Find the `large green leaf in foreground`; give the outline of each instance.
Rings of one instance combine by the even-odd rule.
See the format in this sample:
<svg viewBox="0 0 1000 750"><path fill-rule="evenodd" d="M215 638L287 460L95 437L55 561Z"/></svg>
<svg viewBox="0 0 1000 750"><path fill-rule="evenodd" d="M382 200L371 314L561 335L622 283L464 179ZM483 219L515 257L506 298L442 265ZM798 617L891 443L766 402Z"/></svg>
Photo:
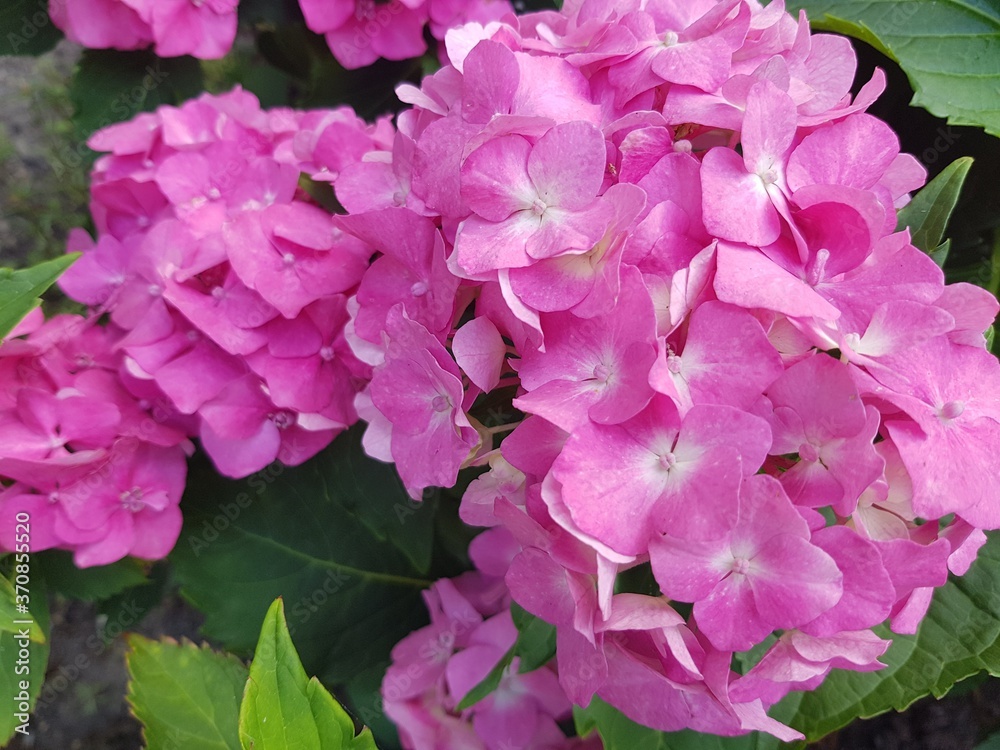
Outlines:
<svg viewBox="0 0 1000 750"><path fill-rule="evenodd" d="M788 8L795 12L804 7L814 28L847 34L867 42L898 62L909 77L915 93L912 103L953 124L981 126L991 133L1000 136L1000 14L1000 4L995 0L793 0Z"/></svg>
<svg viewBox="0 0 1000 750"><path fill-rule="evenodd" d="M366 728L356 737L354 722L315 677L308 678L292 643L285 619L283 604L280 599L274 602L265 617L240 709L239 720L240 740L245 750L285 750L292 747L317 748L324 750L377 750L371 732Z"/></svg>
<svg viewBox="0 0 1000 750"><path fill-rule="evenodd" d="M130 635L127 659L129 674L128 701L135 715L144 725L145 746L150 750L169 750L182 747L186 750L240 750L238 723L240 704L248 674L247 668L234 656L215 653L205 647L199 647L189 642L153 641L137 635Z"/></svg>
<svg viewBox="0 0 1000 750"><path fill-rule="evenodd" d="M49 616L46 587L42 576L32 571L30 583L30 613L17 613L16 619L10 612L7 604L1 607L12 620L0 627L0 699L4 708L0 713L0 746L4 745L25 722L18 716L23 699L22 681L27 681L28 705L34 710L44 681L49 655ZM11 603L16 590L5 577L0 576L3 580L1 597ZM26 658L22 650L23 638L15 641L15 634L24 627L30 632ZM37 731L32 718L26 729L29 736ZM33 621L30 626L15 623L14 619ZM17 629L13 633L8 627Z"/></svg>
<svg viewBox="0 0 1000 750"><path fill-rule="evenodd" d="M371 521L368 503L381 507L383 513L406 532L429 539L434 534L424 514L434 515L433 503L413 510L391 467L344 448L357 438L356 430L341 436L334 445L300 467L285 468L277 464L241 481L225 480L204 463L193 472L185 500L185 528L171 557L183 592L206 617L204 632L239 654L249 654L256 643L261 623L273 600L283 596L289 627L306 669L328 684L344 683L377 664L387 663L389 650L397 641L427 620L420 593L432 580L413 561L424 557L402 541L403 533L390 532ZM409 509L397 517L392 508Z"/></svg>

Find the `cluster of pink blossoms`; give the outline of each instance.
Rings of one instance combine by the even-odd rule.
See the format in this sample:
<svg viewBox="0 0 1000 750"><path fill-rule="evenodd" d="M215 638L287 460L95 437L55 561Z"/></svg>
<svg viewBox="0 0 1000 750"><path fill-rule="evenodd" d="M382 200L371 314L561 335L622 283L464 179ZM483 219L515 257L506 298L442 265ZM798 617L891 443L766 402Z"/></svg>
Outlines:
<svg viewBox="0 0 1000 750"><path fill-rule="evenodd" d="M983 346L998 303L977 287L945 284L940 269L896 230L896 212L926 177L886 125L863 112L885 86L880 71L851 99L855 55L844 38L810 34L806 20L751 0L586 1L555 11L467 24L444 35L449 65L399 95L411 106L396 122L365 126L349 110L264 112L243 91L164 109L98 133L92 208L100 237L73 240L84 256L61 281L68 294L111 320L85 340L107 339L85 369L45 332L71 323L29 321L0 354L0 375L19 389L1 413L31 456L0 455L4 527L17 503L51 504L52 546L73 546L85 565L115 557L83 551L108 518L135 530L114 554L154 552L146 520L175 508L186 436L197 436L222 473L241 477L277 459L292 465L310 457L360 414L370 455L393 462L414 498L430 486L453 486L462 468L483 467L461 502L465 522L492 528L473 551L481 571L437 585L428 596L433 623L399 644L383 688L407 747L493 747L500 739L533 748L565 748L558 724L570 703L585 706L596 695L647 727L733 735L759 729L789 740L799 735L765 714L789 690L815 688L832 668L873 670L889 644L870 629L887 619L896 633L914 633L937 586L970 566L989 529L1000 528L1000 490L992 482L1000 433L1000 366ZM457 704L512 644L510 600L557 627L556 663L524 676L508 671L499 695L460 712ZM99 497L69 492L92 451L112 452L130 449L129 474ZM299 186L303 174L331 184L347 216L330 216ZM314 7L305 15L337 45L339 25ZM763 656L742 673L733 670L734 657L764 644ZM142 429L151 404L163 404L167 416ZM43 362L45 386L17 373Z"/></svg>
<svg viewBox="0 0 1000 750"><path fill-rule="evenodd" d="M600 750L600 739L567 739L557 724L571 718L571 706L551 665L521 674L517 656L495 690L463 713L456 710L460 702L478 685L516 642L518 632L511 615L511 600L503 579L519 547L504 530L491 530L474 539L469 551L477 569L454 579L441 579L424 594L432 623L408 635L393 648L393 663L385 675L383 686L386 713L399 727L402 740L407 747L480 750Z"/></svg>
<svg viewBox="0 0 1000 750"><path fill-rule="evenodd" d="M179 108L166 107L96 133L89 145L108 154L98 160L93 174L91 209L98 232L97 242L80 230L71 235L68 249L84 253L58 282L71 298L90 307L89 318L62 316L42 324L37 313L26 319L0 350L0 434L0 546L12 550L16 514L31 512L33 551L54 547L73 549L79 566L106 564L127 555L161 558L173 547L181 528L180 501L191 437L197 437L222 474L241 478L277 460L293 466L311 457L357 419L352 399L370 373L351 353L344 336L348 295L356 290L371 252L298 186L304 172L321 183L372 150L391 143L392 130L387 121L368 126L348 109L308 112L262 111L254 97L239 90L223 96L204 96Z"/></svg>
<svg viewBox="0 0 1000 750"><path fill-rule="evenodd" d="M428 26L434 39L442 41L448 29L474 22L482 24L500 20L513 11L508 0L390 0L386 3L369 0L299 0L308 28L324 36L334 57L347 69L354 69L372 64L378 59L401 60L422 56L427 50L423 29Z"/></svg>
<svg viewBox="0 0 1000 750"><path fill-rule="evenodd" d="M357 387L367 379L368 368L353 357L344 338L347 296L354 292L369 262L370 249L340 228L339 219L317 205L299 184L304 173L326 181L366 153L392 139L388 121L366 126L349 108L308 112L279 109L263 112L254 96L239 90L220 97L206 95L179 108L167 107L100 131L89 142L95 150L111 152L98 160L92 175L91 210L99 233L96 244L82 231L70 238L70 248L84 253L59 281L69 297L109 316L109 327L121 333L117 343L127 375L153 384L178 412L192 419L194 433L221 473L234 477L247 476L277 459L294 466L314 455L357 418L352 402Z"/></svg>
<svg viewBox="0 0 1000 750"><path fill-rule="evenodd" d="M186 477L186 454L192 450L183 419L164 404L155 390L121 372L122 356L115 349L115 333L78 316L62 315L45 322L37 311L23 321L0 347L0 513L0 548L15 550L15 529L29 515L31 551L58 547L73 550L79 567L106 564L128 555L146 558L163 558L173 547L181 528L180 500Z"/></svg>
<svg viewBox="0 0 1000 750"><path fill-rule="evenodd" d="M154 45L155 53L162 57L190 55L203 59L215 59L226 56L236 38L238 0L49 0L49 13L54 23L69 39L88 48L134 50ZM512 11L508 0L393 0L383 3L372 0L299 0L309 30L325 35L333 55L344 67L352 69L369 65L379 59L401 60L420 56L427 50L423 30L428 26L434 38L441 41L447 29L470 22L485 23L501 19Z"/></svg>
<svg viewBox="0 0 1000 750"><path fill-rule="evenodd" d="M870 630L887 619L897 633L914 633L937 586L969 567L988 530L1000 527L1000 488L988 479L1000 468L992 448L1000 439L1000 366L984 344L999 305L988 293L964 283L945 287L941 270L896 229L896 212L926 177L886 125L864 111L885 86L881 70L851 99L856 57L845 38L810 34L806 20L751 0L587 1L498 23L468 25L445 36L450 65L398 94L413 107L400 115L391 154L381 150L346 168L334 184L347 230L379 252L349 303L348 341L373 374L356 401L369 454L394 463L414 498L430 485L452 486L462 468L489 465L467 490L460 511L469 524L496 528L518 545L504 577L514 602L558 627L557 672L562 691L579 706L598 696L641 724L667 731L688 728L727 736L760 729L787 740L800 736L765 714L789 690L815 688L832 668L873 671L889 643ZM456 691L423 693L395 715L410 748L432 748L426 726L451 720ZM733 657L764 643L766 652L744 675L732 669ZM660 593L628 588L638 576Z"/></svg>
<svg viewBox="0 0 1000 750"><path fill-rule="evenodd" d="M155 53L162 57L190 55L203 59L217 59L223 57L232 47L237 31L237 7L239 0L49 0L49 13L53 22L71 40L87 48L133 50L154 45Z"/></svg>

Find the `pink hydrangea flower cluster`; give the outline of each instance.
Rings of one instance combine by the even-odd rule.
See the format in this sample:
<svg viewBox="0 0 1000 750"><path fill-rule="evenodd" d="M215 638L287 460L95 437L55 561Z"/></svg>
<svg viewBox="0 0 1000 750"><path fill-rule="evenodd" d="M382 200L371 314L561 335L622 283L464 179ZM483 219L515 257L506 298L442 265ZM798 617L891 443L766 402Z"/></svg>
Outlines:
<svg viewBox="0 0 1000 750"><path fill-rule="evenodd" d="M128 375L160 390L175 410L191 419L192 431L222 474L241 478L277 460L295 466L315 454L357 418L351 399L369 372L351 353L344 337L347 296L356 290L371 251L298 186L303 173L326 180L392 137L389 123L366 125L347 108L314 112L262 111L255 97L238 90L220 97L205 95L178 108L166 107L96 133L89 143L94 150L111 152L98 159L92 177L92 213L99 233L96 243L81 231L71 238L70 249L84 254L59 281L66 294L100 314L107 311Z"/></svg>
<svg viewBox="0 0 1000 750"><path fill-rule="evenodd" d="M556 723L571 718L571 703L562 690L556 672L549 666L520 674L517 656L503 675L495 692L461 712L457 709L463 698L479 684L515 643L517 631L511 616L509 595L503 577L519 545L501 528L479 535L469 550L477 569L454 579L442 579L423 594L432 623L408 635L392 649L393 662L383 679L385 713L397 724L403 744L414 749L459 748L470 750L599 750L599 738L587 741L567 738Z"/></svg>
<svg viewBox="0 0 1000 750"><path fill-rule="evenodd" d="M88 48L134 50L154 45L155 53L162 57L190 55L203 59L222 58L232 47L237 31L237 0L49 0L49 13L55 25L71 40Z"/></svg>
<svg viewBox="0 0 1000 750"><path fill-rule="evenodd" d="M349 303L348 341L373 374L356 401L370 455L393 462L414 498L431 485L452 486L462 468L489 465L467 490L460 513L469 524L505 528L520 545L504 577L514 602L558 627L557 673L564 695L583 707L596 695L648 727L732 735L760 729L788 741L800 735L765 714L789 690L815 688L832 668L873 670L889 644L870 629L888 619L896 633L914 633L937 586L969 567L988 530L1000 527L997 444L1000 434L1000 366L984 344L999 305L988 293L967 284L945 286L941 270L896 228L896 211L925 180L925 170L866 109L885 86L880 70L852 99L855 55L845 38L810 33L806 19L751 0L585 1L564 8L451 31L445 38L450 65L398 94L413 107L399 115L394 144L346 167L334 182L346 230L379 252ZM737 673L733 658L763 644L764 656ZM420 692L447 714L455 696Z"/></svg>
<svg viewBox="0 0 1000 750"><path fill-rule="evenodd" d="M386 2L371 0L299 0L308 28L324 36L335 58L348 70L370 65L378 59L403 60L421 56L428 50L423 34L426 26L436 40L443 41L446 30L472 22L483 24L501 19L513 11L508 0L390 0Z"/></svg>
<svg viewBox="0 0 1000 750"><path fill-rule="evenodd" d="M180 501L186 474L186 453L192 450L183 420L149 385L122 372L122 356L115 348L115 333L78 316L62 315L45 322L37 312L25 319L0 346L0 549L15 550L15 530L28 517L31 551L58 548L73 550L78 567L107 564L128 555L151 559L165 556L173 546L181 529Z"/></svg>
<svg viewBox="0 0 1000 750"><path fill-rule="evenodd" d="M132 50L154 46L155 53L162 57L189 55L202 59L216 59L226 56L236 37L238 0L48 0L49 13L55 25L71 40L88 48ZM336 59L346 68L352 69L370 65L378 59L402 60L421 56L427 49L423 31L428 27L435 39L441 41L448 29L470 22L486 23L499 20L513 11L508 0L393 0L384 3L373 0L299 0L308 28L325 36Z"/></svg>

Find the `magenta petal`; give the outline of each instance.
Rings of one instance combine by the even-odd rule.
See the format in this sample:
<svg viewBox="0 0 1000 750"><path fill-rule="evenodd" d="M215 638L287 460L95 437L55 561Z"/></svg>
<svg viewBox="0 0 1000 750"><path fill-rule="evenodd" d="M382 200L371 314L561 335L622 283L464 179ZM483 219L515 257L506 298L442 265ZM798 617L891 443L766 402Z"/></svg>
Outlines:
<svg viewBox="0 0 1000 750"><path fill-rule="evenodd" d="M687 339L679 363L680 369L675 377L683 381L695 403L732 405L744 409L748 408L783 370L780 356L771 344L759 322L746 311L718 302L711 301L698 306L691 316Z"/></svg>
<svg viewBox="0 0 1000 750"><path fill-rule="evenodd" d="M761 247L773 243L780 234L780 219L764 184L760 177L747 171L742 159L732 150L724 148L713 148L704 157L701 173L704 224L709 233L721 239L744 243L756 247Z"/></svg>
<svg viewBox="0 0 1000 750"><path fill-rule="evenodd" d="M747 576L731 575L717 585L709 596L696 602L693 611L699 627L715 648L733 651L747 650L766 638L775 628L758 614L754 601L754 594Z"/></svg>
<svg viewBox="0 0 1000 750"><path fill-rule="evenodd" d="M836 526L823 529L813 534L812 542L832 556L844 575L843 584L844 594L836 605L816 619L800 627L804 632L817 636L833 636L841 632L867 629L884 621L889 615L894 597L894 589L877 547L847 527Z"/></svg>
<svg viewBox="0 0 1000 750"><path fill-rule="evenodd" d="M843 575L832 558L825 552L805 539L790 534L779 534L767 541L751 564L753 572L749 576L758 612L773 628L788 628L806 623L832 608L841 599Z"/></svg>
<svg viewBox="0 0 1000 750"><path fill-rule="evenodd" d="M678 601L695 602L708 597L712 591L729 572L731 557L728 553L729 546L727 540L698 541L678 538L668 535L653 538L649 546L649 553L653 571L664 595Z"/></svg>
<svg viewBox="0 0 1000 750"><path fill-rule="evenodd" d="M129 554L142 559L154 560L166 557L177 541L182 527L182 514L177 506L171 505L160 511L144 510L133 517L133 529L134 539Z"/></svg>
<svg viewBox="0 0 1000 750"><path fill-rule="evenodd" d="M494 115L511 113L521 73L513 52L502 44L489 40L482 40L470 51L463 64L463 81L462 114L469 122L488 123Z"/></svg>
<svg viewBox="0 0 1000 750"><path fill-rule="evenodd" d="M643 553L652 530L650 513L667 489L668 477L650 443L659 443L669 447L675 438L679 421L675 411L671 419L670 406L656 406L654 401L646 411L622 425L607 426L583 425L571 435L552 469L553 475L563 486L563 499L574 520L583 531L594 536L624 555Z"/></svg>
<svg viewBox="0 0 1000 750"><path fill-rule="evenodd" d="M453 339L452 350L457 363L475 385L487 392L495 388L499 381L501 372L506 356L506 346L497 328L488 318L481 316L468 322L456 331Z"/></svg>
<svg viewBox="0 0 1000 750"><path fill-rule="evenodd" d="M767 80L763 79L753 85L748 92L741 138L744 159L747 170L762 177L769 174L772 182L782 172L786 155L795 137L798 117L795 106L789 95Z"/></svg>
<svg viewBox="0 0 1000 750"><path fill-rule="evenodd" d="M606 162L605 140L600 131L589 123L577 121L557 125L547 132L537 143L528 158L527 169L541 201L550 206L554 205L569 210L579 210L590 204L597 195L603 181Z"/></svg>
<svg viewBox="0 0 1000 750"><path fill-rule="evenodd" d="M486 221L477 216L471 216L459 225L455 243L454 260L461 270L474 277L505 268L516 268L529 265L532 261L525 249L526 238L538 230L539 218L531 211L518 211L505 220L498 222Z"/></svg>
<svg viewBox="0 0 1000 750"><path fill-rule="evenodd" d="M787 172L789 188L794 191L806 185L842 185L864 189L869 189L878 181L899 153L898 139L888 125L868 114L857 114L807 135L790 155Z"/></svg>
<svg viewBox="0 0 1000 750"><path fill-rule="evenodd" d="M112 514L102 529L105 533L104 537L98 541L78 545L74 551L74 563L80 568L102 565L106 565L119 560L128 554L133 544L133 531L134 519L131 513L123 509Z"/></svg>
<svg viewBox="0 0 1000 750"><path fill-rule="evenodd" d="M224 437L215 432L207 423L203 423L200 435L201 443L217 468L223 475L237 478L247 476L269 465L277 457L281 440L277 427L267 419L260 423L258 432L245 438L234 438Z"/></svg>
<svg viewBox="0 0 1000 750"><path fill-rule="evenodd" d="M526 172L531 146L525 138L515 135L509 135L490 140L471 153L462 164L462 196L470 208L480 216L492 222L502 221L517 211L531 208L538 192Z"/></svg>
<svg viewBox="0 0 1000 750"><path fill-rule="evenodd" d="M717 250L717 270L714 287L719 299L749 309L759 308L772 310L793 317L817 317L824 320L836 320L841 312L805 283L755 250L719 242Z"/></svg>

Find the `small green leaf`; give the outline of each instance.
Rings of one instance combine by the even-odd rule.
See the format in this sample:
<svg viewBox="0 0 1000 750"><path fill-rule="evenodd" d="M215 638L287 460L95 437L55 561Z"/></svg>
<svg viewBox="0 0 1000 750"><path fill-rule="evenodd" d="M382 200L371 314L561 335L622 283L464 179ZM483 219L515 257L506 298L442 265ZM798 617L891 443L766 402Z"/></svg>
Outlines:
<svg viewBox="0 0 1000 750"><path fill-rule="evenodd" d="M993 0L898 0L875 2L868 0L791 0L787 8L794 13L804 7L814 28L848 34L867 42L898 62L908 77L915 94L910 104L922 107L953 125L971 125L983 127L991 134L1000 135L1000 101L996 94L1000 84L1000 67L996 63L996 52L1000 37L1000 5ZM944 128L935 147L940 154L947 150L956 137Z"/></svg>
<svg viewBox="0 0 1000 750"><path fill-rule="evenodd" d="M309 681L307 688L307 694L320 738L320 748L343 748L347 750L375 750L375 744L370 730L366 728L356 736L354 722L344 709L314 675Z"/></svg>
<svg viewBox="0 0 1000 750"><path fill-rule="evenodd" d="M970 157L962 157L951 163L916 195L904 208L899 211L897 228L910 227L912 244L930 254L941 251L941 243L951 214L958 200L962 187L973 161ZM947 247L943 252L947 255Z"/></svg>
<svg viewBox="0 0 1000 750"><path fill-rule="evenodd" d="M511 609L511 615L518 632L516 641L484 679L469 691L459 704L458 710L464 710L479 702L497 689L515 656L519 659L518 673L531 672L545 665L556 655L556 631L555 627L513 603Z"/></svg>
<svg viewBox="0 0 1000 750"><path fill-rule="evenodd" d="M499 686L514 657L516 645L514 645L504 655L483 680L471 689L463 698L457 707L457 711L464 711L485 698L496 690Z"/></svg>
<svg viewBox="0 0 1000 750"><path fill-rule="evenodd" d="M72 553L56 550L49 550L33 556L33 563L44 575L51 590L68 598L94 602L107 599L123 591L128 588L148 583L144 564L135 558L125 558L109 565L80 569L73 562Z"/></svg>
<svg viewBox="0 0 1000 750"><path fill-rule="evenodd" d="M23 318L40 304L40 297L77 258L80 253L75 253L62 256L25 269L15 270L7 268L0 268L0 341L4 338Z"/></svg>
<svg viewBox="0 0 1000 750"><path fill-rule="evenodd" d="M3 10L0 14L0 56L11 55L40 55L52 49L63 36L51 21L47 9L47 3L36 0L5 0Z"/></svg>
<svg viewBox="0 0 1000 750"><path fill-rule="evenodd" d="M355 737L353 721L316 678L309 679L295 650L285 621L283 604L280 598L272 604L265 617L239 713L239 736L244 750L285 750L289 748L321 748L325 750L375 750L375 744L368 729Z"/></svg>
<svg viewBox="0 0 1000 750"><path fill-rule="evenodd" d="M18 611L18 601L24 602L24 599L18 599L18 595L23 590L15 588L15 584L5 576L0 575L0 631L8 633L19 633L27 628L30 640L36 643L45 643L45 635L40 625L29 611Z"/></svg>
<svg viewBox="0 0 1000 750"><path fill-rule="evenodd" d="M514 648L514 655L519 658L519 673L527 673L542 667L554 657L556 652L556 628L547 622L529 613L514 602L511 608L512 616L519 632Z"/></svg>
<svg viewBox="0 0 1000 750"><path fill-rule="evenodd" d="M16 638L17 634L0 629L0 703L7 708L0 712L0 747L4 745L16 732L34 734L36 729L22 710L26 702L29 713L34 710L45 676L49 653L49 615L44 577L32 573L30 583L30 617L41 629L42 641L30 641L30 631L26 650L24 637Z"/></svg>
<svg viewBox="0 0 1000 750"><path fill-rule="evenodd" d="M217 653L189 642L178 643L168 639L156 642L134 634L128 637L129 649L126 659L130 677L127 698L134 714L144 725L144 736L148 750L171 750L182 747L186 750L240 750L238 731L239 703L247 677L247 667L235 657Z"/></svg>
<svg viewBox="0 0 1000 750"><path fill-rule="evenodd" d="M935 249L929 252L929 255L939 268L943 268L947 260L951 247L951 240L949 239L943 242Z"/></svg>

